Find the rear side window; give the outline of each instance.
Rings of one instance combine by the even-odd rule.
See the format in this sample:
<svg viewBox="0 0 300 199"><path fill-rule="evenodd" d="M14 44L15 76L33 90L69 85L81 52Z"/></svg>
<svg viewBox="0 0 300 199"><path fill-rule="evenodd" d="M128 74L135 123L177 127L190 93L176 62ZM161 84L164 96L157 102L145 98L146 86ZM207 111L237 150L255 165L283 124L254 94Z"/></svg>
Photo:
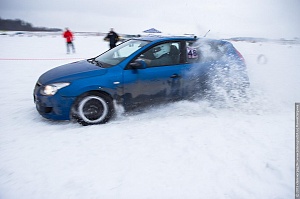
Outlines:
<svg viewBox="0 0 300 199"><path fill-rule="evenodd" d="M198 41L196 42L190 43L192 42L187 42L186 46L187 48L187 63L203 62L216 61L222 59L225 54L226 54L227 48L226 43L219 42L205 41Z"/></svg>
<svg viewBox="0 0 300 199"><path fill-rule="evenodd" d="M199 58L200 54L200 50L197 46L196 44L195 46L195 42L187 42L186 46L187 60L188 63L193 63L198 62L200 57Z"/></svg>

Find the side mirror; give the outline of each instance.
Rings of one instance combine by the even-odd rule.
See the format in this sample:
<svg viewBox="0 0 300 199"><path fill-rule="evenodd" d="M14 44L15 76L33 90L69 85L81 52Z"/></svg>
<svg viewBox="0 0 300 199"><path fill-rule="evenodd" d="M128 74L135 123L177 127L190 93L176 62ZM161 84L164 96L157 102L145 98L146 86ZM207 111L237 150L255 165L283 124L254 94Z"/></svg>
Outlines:
<svg viewBox="0 0 300 199"><path fill-rule="evenodd" d="M137 69L143 69L147 68L147 64L144 60L140 59L138 59L133 62L129 64L132 68Z"/></svg>

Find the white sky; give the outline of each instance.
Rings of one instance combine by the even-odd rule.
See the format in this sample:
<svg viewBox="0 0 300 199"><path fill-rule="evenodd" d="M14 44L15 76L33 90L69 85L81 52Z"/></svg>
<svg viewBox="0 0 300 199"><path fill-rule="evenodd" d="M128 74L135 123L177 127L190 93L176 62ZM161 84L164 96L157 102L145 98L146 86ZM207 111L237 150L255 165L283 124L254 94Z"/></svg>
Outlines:
<svg viewBox="0 0 300 199"><path fill-rule="evenodd" d="M175 34L192 33L202 36L209 30L211 30L208 37L217 36L225 37L242 36L246 36L276 38L289 38L300 37L300 0L229 0L225 1L217 0L159 0L143 1L139 0L115 1L91 0L78 1L68 0L61 1L57 0L46 1L36 0L0 0L0 17L7 19L21 19L30 23L35 26L42 26L52 28L63 28L68 27L74 31L92 31L107 32L112 26L118 33L140 34L142 31L153 27L167 34Z"/></svg>

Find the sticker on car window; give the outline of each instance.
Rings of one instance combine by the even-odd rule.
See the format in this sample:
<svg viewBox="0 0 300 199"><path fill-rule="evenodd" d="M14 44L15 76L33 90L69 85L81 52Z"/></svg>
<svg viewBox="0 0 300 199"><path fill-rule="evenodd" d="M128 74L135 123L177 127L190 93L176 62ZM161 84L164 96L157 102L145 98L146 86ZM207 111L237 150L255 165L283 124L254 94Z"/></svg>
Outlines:
<svg viewBox="0 0 300 199"><path fill-rule="evenodd" d="M197 59L198 57L198 53L196 48L188 47L187 48L187 54L189 59Z"/></svg>

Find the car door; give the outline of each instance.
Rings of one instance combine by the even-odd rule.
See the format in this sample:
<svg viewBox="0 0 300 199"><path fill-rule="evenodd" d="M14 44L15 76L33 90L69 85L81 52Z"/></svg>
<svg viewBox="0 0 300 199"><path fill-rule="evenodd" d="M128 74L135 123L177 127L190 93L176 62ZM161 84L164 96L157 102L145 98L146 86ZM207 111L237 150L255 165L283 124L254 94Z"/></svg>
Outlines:
<svg viewBox="0 0 300 199"><path fill-rule="evenodd" d="M138 69L134 68L131 68L124 70L123 83L123 100L126 105L131 105L143 103L150 103L161 102L175 99L180 97L181 93L182 79L181 71L182 73L182 65L179 64L179 60L171 59L171 62L168 58L168 64L166 61L160 65L156 62L150 62L155 59L153 53L155 48L163 44L159 44L154 46L146 51L142 53L131 62L133 62L136 60L142 60L146 62L147 67ZM180 42L170 42L166 43L162 43L169 45L171 50L171 46L175 46L178 50L177 59L180 54L179 50L180 48ZM167 53L171 56L170 52Z"/></svg>

